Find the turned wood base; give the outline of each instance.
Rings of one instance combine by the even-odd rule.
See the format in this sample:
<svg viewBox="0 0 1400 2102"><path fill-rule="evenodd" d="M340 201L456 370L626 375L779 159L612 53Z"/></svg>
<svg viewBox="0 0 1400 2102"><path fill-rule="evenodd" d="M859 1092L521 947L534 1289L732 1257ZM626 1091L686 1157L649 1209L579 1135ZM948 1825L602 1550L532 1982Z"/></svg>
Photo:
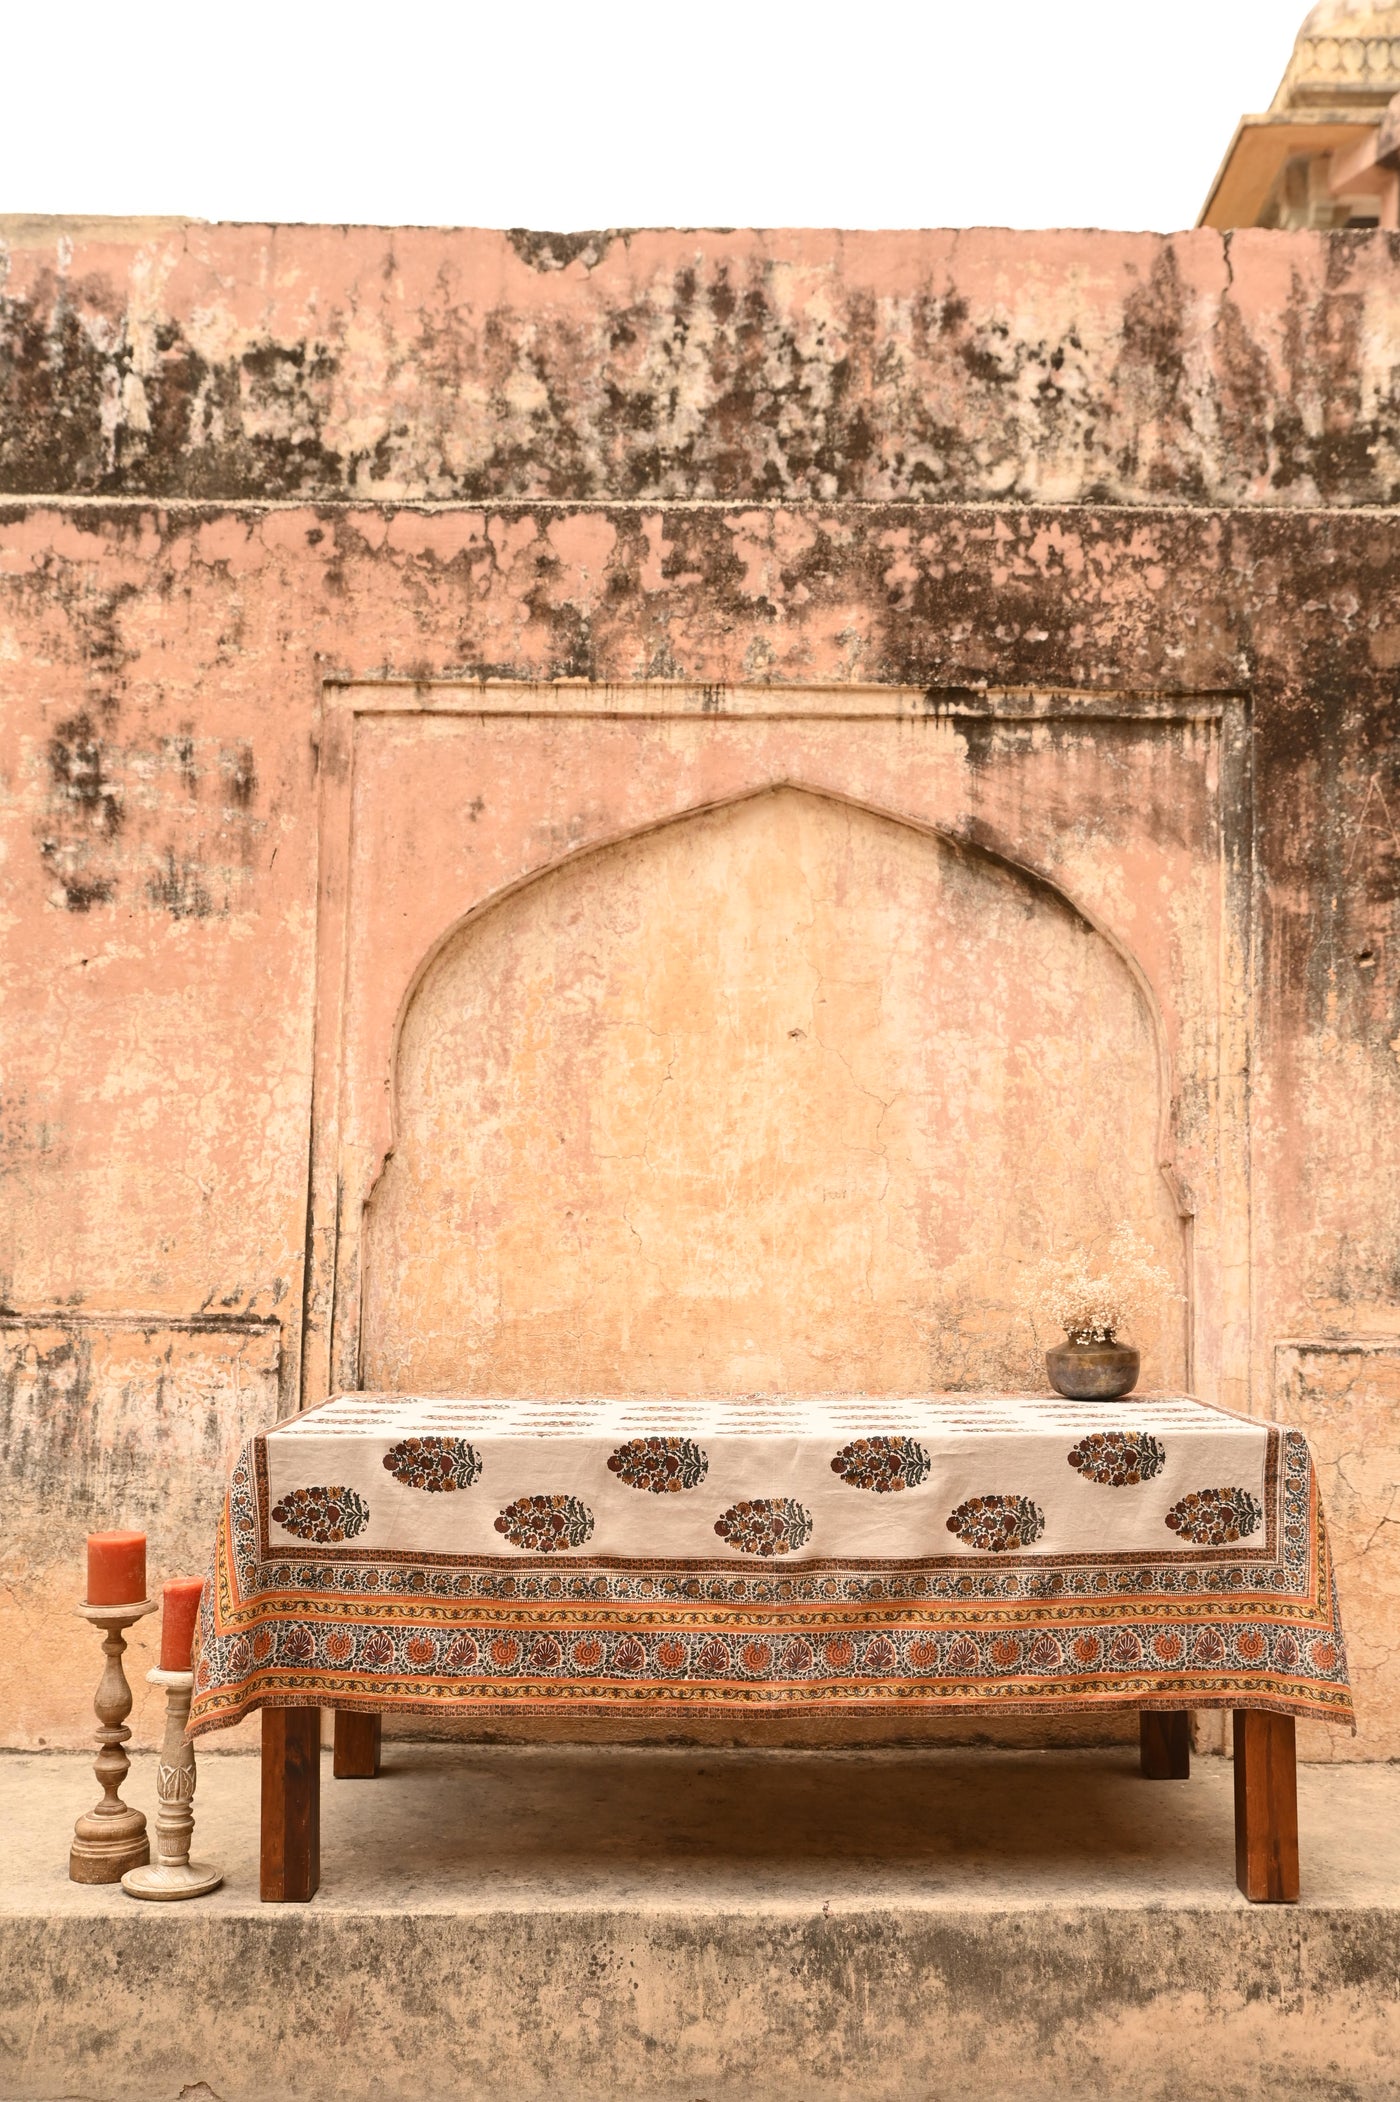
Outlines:
<svg viewBox="0 0 1400 2102"><path fill-rule="evenodd" d="M75 1835L70 1851L69 1880L82 1884L119 1884L126 1873L149 1863L150 1849L144 1814L129 1808L125 1815L103 1818L89 1813L75 1822Z"/></svg>
<svg viewBox="0 0 1400 2102"><path fill-rule="evenodd" d="M189 1860L195 1821L193 1810L197 1771L194 1750L185 1735L193 1688L193 1671L154 1668L147 1674L148 1683L163 1688L166 1695L166 1729L157 1767L156 1860L130 1869L120 1879L127 1894L140 1899L170 1902L204 1895L221 1886L222 1873L207 1863Z"/></svg>
<svg viewBox="0 0 1400 2102"><path fill-rule="evenodd" d="M78 1612L103 1631L104 1669L93 1704L100 1726L96 1734L99 1750L93 1769L104 1795L93 1810L76 1819L69 1866L70 1880L82 1884L119 1883L126 1872L149 1863L150 1851L145 1814L123 1802L119 1790L130 1769L125 1747L131 1733L125 1722L133 1703L122 1660L126 1649L125 1630L156 1608L150 1599L119 1605L79 1605Z"/></svg>

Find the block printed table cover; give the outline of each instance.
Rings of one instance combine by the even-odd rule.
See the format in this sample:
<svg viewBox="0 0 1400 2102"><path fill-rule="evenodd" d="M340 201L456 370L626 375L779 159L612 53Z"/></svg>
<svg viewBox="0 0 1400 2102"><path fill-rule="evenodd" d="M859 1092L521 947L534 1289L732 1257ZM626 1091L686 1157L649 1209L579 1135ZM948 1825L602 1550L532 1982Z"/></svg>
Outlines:
<svg viewBox="0 0 1400 2102"><path fill-rule="evenodd" d="M337 1397L249 1441L233 1470L201 1612L191 1734L229 1724L256 1707L312 1704L376 1712L763 1712L1072 1712L1098 1708L1268 1708L1350 1724L1352 1708L1332 1567L1311 1458L1303 1435L1182 1397L1145 1395L1106 1405L1016 1395L840 1400L500 1401L355 1393Z"/></svg>

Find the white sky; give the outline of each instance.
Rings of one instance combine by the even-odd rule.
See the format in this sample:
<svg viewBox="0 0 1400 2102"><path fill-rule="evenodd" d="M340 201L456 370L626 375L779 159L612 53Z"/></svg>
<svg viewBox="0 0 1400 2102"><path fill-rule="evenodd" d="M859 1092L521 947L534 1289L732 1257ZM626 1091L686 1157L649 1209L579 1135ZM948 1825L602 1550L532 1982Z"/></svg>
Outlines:
<svg viewBox="0 0 1400 2102"><path fill-rule="evenodd" d="M0 212L191 214L210 218L520 225L564 230L614 225L1073 226L1171 230L1193 224L1240 112L1268 107L1309 0L850 0L801 6L767 0L459 2L239 1L126 4L9 0L0 31Z"/></svg>

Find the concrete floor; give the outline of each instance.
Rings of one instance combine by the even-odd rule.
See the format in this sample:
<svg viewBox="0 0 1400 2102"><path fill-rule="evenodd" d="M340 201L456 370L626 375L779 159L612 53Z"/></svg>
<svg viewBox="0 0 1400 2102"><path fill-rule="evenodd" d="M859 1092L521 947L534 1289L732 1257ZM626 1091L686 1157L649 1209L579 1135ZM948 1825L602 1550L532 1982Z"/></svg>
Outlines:
<svg viewBox="0 0 1400 2102"><path fill-rule="evenodd" d="M424 1746L397 1742L378 1782L323 1782L323 1884L310 1907L262 1907L257 1900L257 1760L242 1754L201 1754L196 1852L226 1870L224 1889L186 1907L155 1907L65 1880L67 1832L93 1792L89 1765L73 1755L0 1756L0 2093L17 2101L170 2102L202 2081L221 2102L418 2102L418 2098L654 2097L661 2102L940 2098L1233 2102L1266 2095L1400 2102L1400 1768L1347 1766L1300 1771L1304 1901L1299 1908L1249 1908L1234 1888L1230 1766L1199 1759L1190 1783L1145 1784L1130 1752L705 1752ZM134 1765L127 1798L150 1809L154 1761Z"/></svg>

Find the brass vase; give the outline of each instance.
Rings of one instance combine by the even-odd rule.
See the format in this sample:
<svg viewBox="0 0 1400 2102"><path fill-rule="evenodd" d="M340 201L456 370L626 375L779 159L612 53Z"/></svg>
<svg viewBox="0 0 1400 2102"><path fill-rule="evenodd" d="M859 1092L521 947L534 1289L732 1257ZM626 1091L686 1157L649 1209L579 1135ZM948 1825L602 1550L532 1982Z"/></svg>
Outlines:
<svg viewBox="0 0 1400 2102"><path fill-rule="evenodd" d="M1141 1367L1140 1351L1117 1343L1077 1342L1069 1341L1046 1352L1047 1373L1052 1387L1063 1396L1077 1400L1108 1401L1117 1399L1129 1394L1137 1383Z"/></svg>

